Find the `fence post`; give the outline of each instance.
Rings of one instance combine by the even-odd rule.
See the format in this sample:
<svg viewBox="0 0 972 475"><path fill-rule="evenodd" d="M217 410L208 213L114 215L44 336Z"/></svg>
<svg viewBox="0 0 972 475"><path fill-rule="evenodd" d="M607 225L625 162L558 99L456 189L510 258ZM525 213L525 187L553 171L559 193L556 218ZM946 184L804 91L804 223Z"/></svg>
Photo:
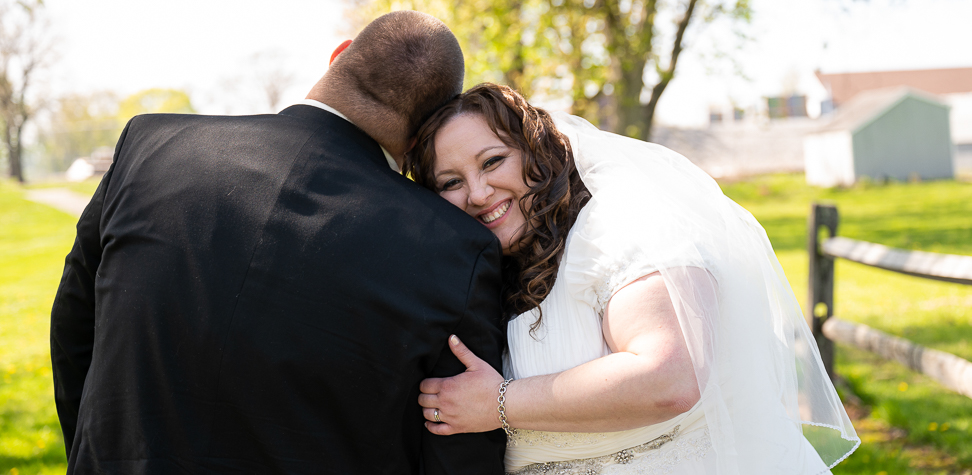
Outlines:
<svg viewBox="0 0 972 475"><path fill-rule="evenodd" d="M835 237L839 219L837 208L833 205L813 203L811 209L808 220L808 237L807 246L809 262L808 295L807 306L805 310L807 322L811 329L819 350L821 358L829 377L834 380L833 366L834 348L833 343L823 335L822 326L826 319L833 315L834 259L821 254L818 238L820 226L826 227L830 237Z"/></svg>

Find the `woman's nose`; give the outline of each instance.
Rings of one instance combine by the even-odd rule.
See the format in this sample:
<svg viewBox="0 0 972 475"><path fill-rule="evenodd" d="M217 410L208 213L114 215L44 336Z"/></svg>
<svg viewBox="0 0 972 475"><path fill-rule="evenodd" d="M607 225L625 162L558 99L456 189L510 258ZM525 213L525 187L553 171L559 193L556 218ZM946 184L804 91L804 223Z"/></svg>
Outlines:
<svg viewBox="0 0 972 475"><path fill-rule="evenodd" d="M485 178L480 178L482 179L472 181L469 197L470 204L477 206L482 206L488 203L490 198L494 191Z"/></svg>

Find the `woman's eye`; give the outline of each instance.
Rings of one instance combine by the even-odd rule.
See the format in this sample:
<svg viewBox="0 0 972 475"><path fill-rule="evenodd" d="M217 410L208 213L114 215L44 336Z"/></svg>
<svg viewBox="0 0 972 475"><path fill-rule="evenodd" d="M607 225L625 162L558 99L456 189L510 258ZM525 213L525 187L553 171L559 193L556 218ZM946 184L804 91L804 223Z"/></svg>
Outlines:
<svg viewBox="0 0 972 475"><path fill-rule="evenodd" d="M451 179L446 182L441 186L440 187L440 192L444 191L448 191L455 188L460 182L460 180L456 179Z"/></svg>
<svg viewBox="0 0 972 475"><path fill-rule="evenodd" d="M496 156L488 159L483 163L483 168L484 170L496 165L506 158L505 156Z"/></svg>

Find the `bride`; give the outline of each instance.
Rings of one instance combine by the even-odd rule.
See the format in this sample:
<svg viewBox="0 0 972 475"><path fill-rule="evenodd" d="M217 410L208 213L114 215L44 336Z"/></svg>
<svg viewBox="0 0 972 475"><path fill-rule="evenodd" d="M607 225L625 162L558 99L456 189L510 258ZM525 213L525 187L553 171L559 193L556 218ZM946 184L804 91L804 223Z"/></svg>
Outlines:
<svg viewBox="0 0 972 475"><path fill-rule="evenodd" d="M857 447L859 440L827 376L802 314L763 230L749 213L724 196L715 182L682 156L662 147L600 131L582 119L534 108L511 88L484 83L464 93L435 113L423 127L404 171L491 229L503 246L504 307L508 317L509 352L502 375L470 353L454 335L449 344L468 369L454 378L424 380L420 399L430 432L441 435L504 429L508 435L506 471L517 474L824 474Z"/></svg>

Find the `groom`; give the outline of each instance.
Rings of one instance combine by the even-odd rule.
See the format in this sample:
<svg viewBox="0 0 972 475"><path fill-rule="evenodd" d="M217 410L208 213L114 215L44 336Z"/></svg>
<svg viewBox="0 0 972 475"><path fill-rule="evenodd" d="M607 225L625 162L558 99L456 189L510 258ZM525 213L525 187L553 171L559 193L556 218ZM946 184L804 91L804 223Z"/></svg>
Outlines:
<svg viewBox="0 0 972 475"><path fill-rule="evenodd" d="M396 12L373 21L335 61L304 102L274 115L239 117L148 115L132 118L118 142L113 163L80 220L52 311L51 339L56 401L69 459L68 473L242 473L427 474L501 473L505 438L501 432L442 437L426 432L417 399L422 378L457 374L465 370L446 345L453 332L497 368L501 361L499 246L491 232L455 207L396 172L421 122L438 107L461 91L463 58L453 34L437 19L415 12Z"/></svg>

